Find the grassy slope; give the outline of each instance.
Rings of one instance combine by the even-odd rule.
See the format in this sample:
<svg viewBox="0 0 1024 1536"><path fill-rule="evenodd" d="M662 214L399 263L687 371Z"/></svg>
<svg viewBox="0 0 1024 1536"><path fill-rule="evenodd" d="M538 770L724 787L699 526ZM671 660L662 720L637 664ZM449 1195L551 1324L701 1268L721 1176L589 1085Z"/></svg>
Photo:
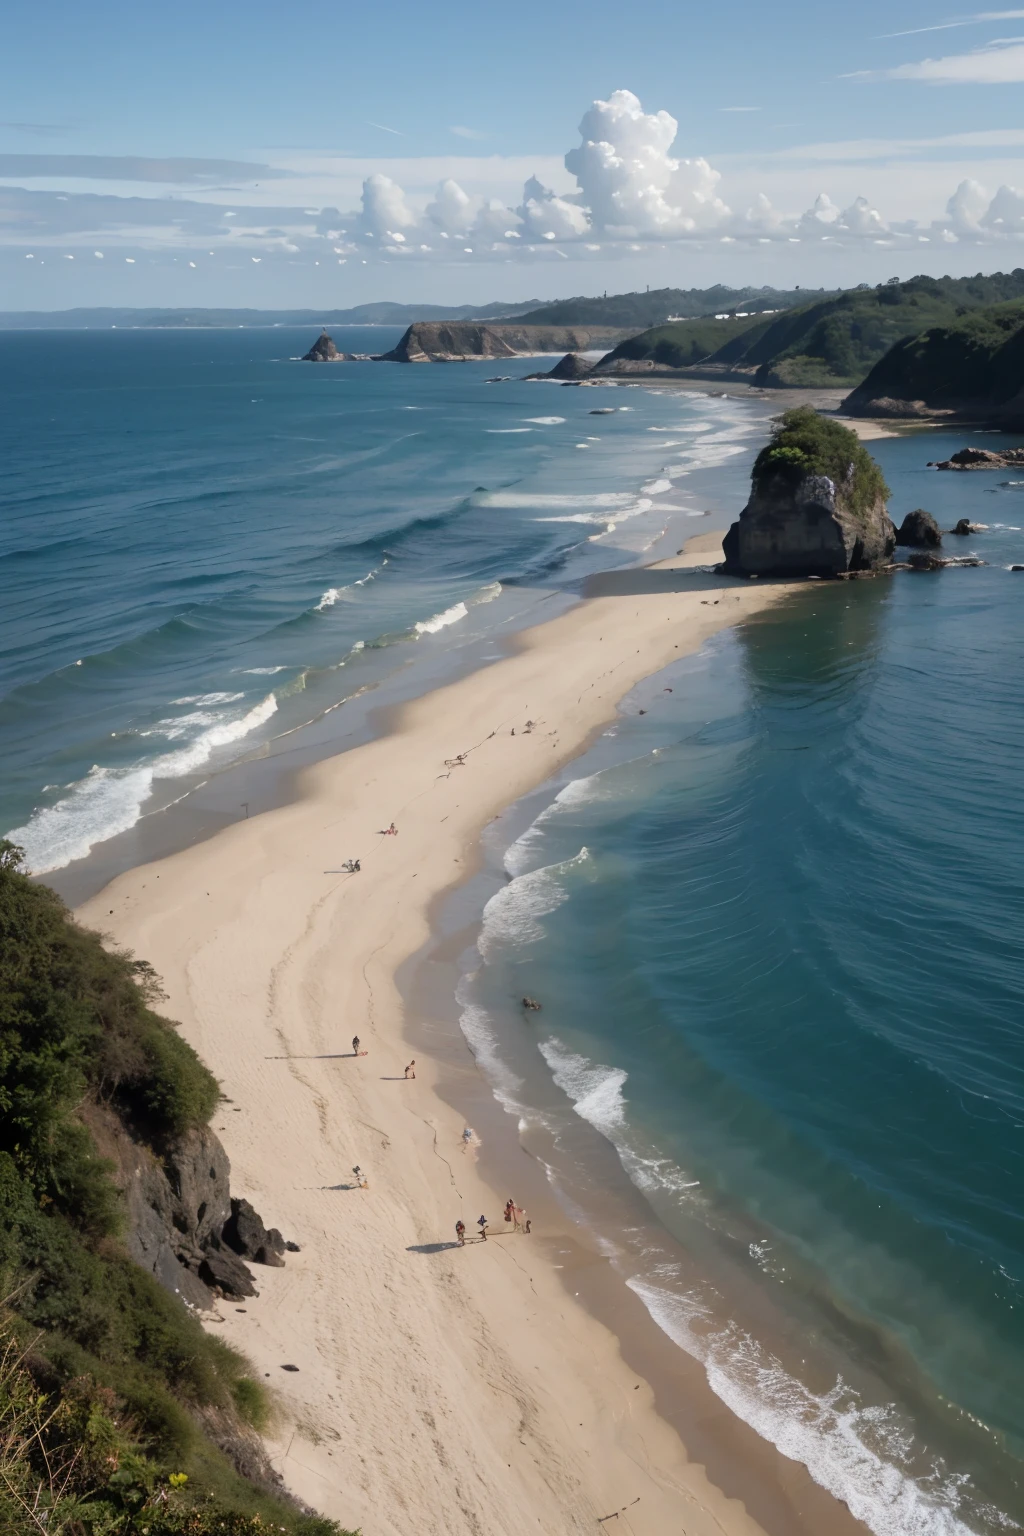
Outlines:
<svg viewBox="0 0 1024 1536"><path fill-rule="evenodd" d="M196 1536L225 1531L247 1536L268 1527L311 1536L338 1532L333 1522L310 1519L243 1479L200 1426L200 1415L212 1416L227 1433L244 1440L247 1425L258 1429L268 1413L265 1393L240 1356L206 1332L182 1304L132 1261L120 1242L121 1198L78 1112L88 1102L107 1104L156 1150L165 1138L206 1123L218 1099L218 1084L183 1039L150 1007L160 994L146 964L104 951L98 936L76 926L55 894L22 874L17 849L0 842L0 1281L0 1464L0 1536L34 1530L25 1500L41 1499L48 1536L134 1536L147 1525L151 1536L180 1531Z"/></svg>
<svg viewBox="0 0 1024 1536"><path fill-rule="evenodd" d="M884 397L923 401L938 408L970 401L983 401L998 404L1014 397L1024 386L1024 299L978 309L949 325L934 327L898 343L873 368L855 394L853 403Z"/></svg>
<svg viewBox="0 0 1024 1536"><path fill-rule="evenodd" d="M683 367L695 365L717 351L727 343L766 323L752 318L718 320L711 317L670 323L654 327L619 344L606 361L625 359L649 359L663 367Z"/></svg>
<svg viewBox="0 0 1024 1536"><path fill-rule="evenodd" d="M754 372L757 383L809 388L858 384L880 358L898 342L936 326L955 324L960 316L980 306L1024 298L1024 269L1010 273L961 279L918 277L905 282L829 295L765 320L737 321L698 320L654 327L619 347L613 356L651 359L669 366L692 366L703 363Z"/></svg>
<svg viewBox="0 0 1024 1536"><path fill-rule="evenodd" d="M750 305L762 309L783 308L806 302L807 292L800 290L776 290L768 288L731 288L718 285L708 289L666 289L593 298L580 297L555 301L521 314L518 322L523 324L572 325L600 324L625 328L662 326L671 314L687 318L707 317Z"/></svg>
<svg viewBox="0 0 1024 1536"><path fill-rule="evenodd" d="M937 325L952 325L965 310L1024 296L1024 269L1012 273L961 279L918 277L907 282L851 291L777 317L766 329L710 359L757 371L757 382L803 387L857 384L895 343Z"/></svg>

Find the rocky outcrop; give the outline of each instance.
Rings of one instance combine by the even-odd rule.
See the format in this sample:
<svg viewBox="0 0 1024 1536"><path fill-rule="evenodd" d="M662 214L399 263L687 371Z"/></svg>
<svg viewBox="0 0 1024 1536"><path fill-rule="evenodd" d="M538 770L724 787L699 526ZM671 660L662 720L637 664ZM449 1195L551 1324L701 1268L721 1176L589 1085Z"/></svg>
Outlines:
<svg viewBox="0 0 1024 1536"><path fill-rule="evenodd" d="M834 576L848 571L869 569L889 563L895 547L895 530L881 497L863 513L853 511L840 486L827 476L810 474L798 478L775 476L753 486L749 503L724 538L725 570L733 574Z"/></svg>
<svg viewBox="0 0 1024 1536"><path fill-rule="evenodd" d="M1007 468L1019 468L1024 465L1024 449L1013 449L997 451L969 447L958 451L945 461L929 462L928 467L934 467L940 470L955 471L985 470Z"/></svg>
<svg viewBox="0 0 1024 1536"><path fill-rule="evenodd" d="M949 530L951 535L962 536L969 536L976 533L988 530L989 525L971 522L969 519L963 518L958 520L953 529Z"/></svg>
<svg viewBox="0 0 1024 1536"><path fill-rule="evenodd" d="M287 1246L278 1231L268 1231L248 1202L230 1198L230 1162L215 1133L206 1125L153 1149L134 1136L123 1120L110 1110L94 1106L82 1112L102 1154L112 1162L126 1205L125 1243L132 1258L166 1288L197 1309L208 1310L218 1295L242 1298L258 1292L245 1260L279 1266Z"/></svg>
<svg viewBox="0 0 1024 1536"><path fill-rule="evenodd" d="M578 352L612 345L631 333L607 327L535 327L506 324L487 325L470 322L419 322L409 327L395 348L375 360L393 362L445 362L559 352Z"/></svg>
<svg viewBox="0 0 1024 1536"><path fill-rule="evenodd" d="M344 353L339 351L325 329L309 351L301 360L317 362L349 361L356 360L353 354Z"/></svg>
<svg viewBox="0 0 1024 1536"><path fill-rule="evenodd" d="M926 511L919 508L906 515L896 535L896 545L920 548L938 548L942 541L942 534L934 517Z"/></svg>
<svg viewBox="0 0 1024 1536"><path fill-rule="evenodd" d="M549 371L533 373L526 376L527 380L538 380L549 379L562 381L582 379L590 375L594 369L595 363L571 351L564 356Z"/></svg>

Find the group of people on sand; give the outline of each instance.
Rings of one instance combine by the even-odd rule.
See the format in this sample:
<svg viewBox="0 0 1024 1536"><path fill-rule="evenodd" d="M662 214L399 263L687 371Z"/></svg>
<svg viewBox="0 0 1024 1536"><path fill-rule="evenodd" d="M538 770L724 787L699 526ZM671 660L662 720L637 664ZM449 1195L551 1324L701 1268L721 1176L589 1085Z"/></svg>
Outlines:
<svg viewBox="0 0 1024 1536"><path fill-rule="evenodd" d="M525 1210L517 1205L511 1196L506 1203L504 1210L504 1221L510 1223L515 1231L521 1231L528 1236L531 1232L532 1224ZM482 1213L476 1223L481 1241L487 1241L489 1221ZM466 1237L465 1223L460 1218L455 1225L457 1243L460 1247L465 1245Z"/></svg>

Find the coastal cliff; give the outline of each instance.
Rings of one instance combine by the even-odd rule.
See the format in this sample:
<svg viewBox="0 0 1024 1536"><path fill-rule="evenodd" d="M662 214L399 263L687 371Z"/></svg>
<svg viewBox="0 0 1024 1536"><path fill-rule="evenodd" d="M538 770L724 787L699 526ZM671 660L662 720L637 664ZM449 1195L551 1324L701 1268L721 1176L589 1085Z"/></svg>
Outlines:
<svg viewBox="0 0 1024 1536"><path fill-rule="evenodd" d="M255 1536L269 1525L297 1536L337 1536L337 1530L286 1494L258 1435L269 1414L269 1398L243 1357L203 1329L197 1311L215 1311L217 1300L257 1294L246 1260L279 1264L286 1245L278 1232L268 1232L247 1202L231 1199L227 1157L208 1121L220 1099L217 1082L171 1024L152 1009L163 994L149 965L103 947L99 936L76 925L55 893L27 877L16 847L0 841L0 1262L7 1300L0 1306L0 1443L4 1448L4 1479L0 1481L0 1531L36 1529L26 1513L43 1508L48 1530L102 1530L106 1536L130 1536L142 1527L207 1536L229 1528L235 1536Z"/></svg>
<svg viewBox="0 0 1024 1536"><path fill-rule="evenodd" d="M844 410L855 416L909 418L936 415L989 423L1012 431L1024 428L1024 300L983 307L958 319L954 324L935 326L897 343L878 361L864 380L844 402Z"/></svg>
<svg viewBox="0 0 1024 1536"><path fill-rule="evenodd" d="M380 361L401 362L463 361L478 358L505 358L517 355L576 352L615 346L627 334L620 329L600 326L578 327L499 325L424 322L411 325L393 350L376 359Z"/></svg>
<svg viewBox="0 0 1024 1536"><path fill-rule="evenodd" d="M846 572L880 568L891 563L897 537L885 503L889 491L878 467L851 430L805 406L785 413L778 421L773 437L754 462L750 500L723 540L726 572L738 575L803 575L836 576Z"/></svg>

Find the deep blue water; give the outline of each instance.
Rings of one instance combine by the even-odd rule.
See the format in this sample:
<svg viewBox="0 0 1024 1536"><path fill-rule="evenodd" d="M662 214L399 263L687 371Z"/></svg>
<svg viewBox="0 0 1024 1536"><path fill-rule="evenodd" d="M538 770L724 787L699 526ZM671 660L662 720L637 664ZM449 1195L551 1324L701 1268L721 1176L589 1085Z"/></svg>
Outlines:
<svg viewBox="0 0 1024 1536"><path fill-rule="evenodd" d="M535 1044L507 1048L506 1092L569 1195L600 1220L602 1191L587 1189L579 1121L609 1139L661 1224L616 1237L618 1266L668 1333L705 1362L714 1387L733 1407L884 1533L1004 1530L1003 1516L1022 1520L1024 1433L1024 864L1024 576L1005 567L1024 558L1024 485L997 475L940 475L924 466L964 440L929 436L872 445L893 488L896 515L923 504L948 528L962 515L992 524L990 532L945 543L991 561L986 568L835 584L810 584L784 608L746 626L642 689L622 721L504 858L513 880L487 907L480 971L468 989L470 1037L498 1048L523 1036L518 1000L526 991L544 1002L529 1031Z"/></svg>
<svg viewBox="0 0 1024 1536"><path fill-rule="evenodd" d="M517 383L486 384L494 363L425 367L367 364L311 365L295 360L314 338L305 330L204 332L133 331L0 334L0 444L5 470L0 545L0 753L0 830L16 830L38 871L56 869L180 794L200 775L306 721L407 663L416 645L440 644L506 621L546 590L645 547L683 504L659 474L668 452L680 470L734 455L751 422L726 401L675 403L659 395ZM358 328L335 335L343 350L384 350L401 332L386 328ZM614 413L591 416L614 397Z"/></svg>

